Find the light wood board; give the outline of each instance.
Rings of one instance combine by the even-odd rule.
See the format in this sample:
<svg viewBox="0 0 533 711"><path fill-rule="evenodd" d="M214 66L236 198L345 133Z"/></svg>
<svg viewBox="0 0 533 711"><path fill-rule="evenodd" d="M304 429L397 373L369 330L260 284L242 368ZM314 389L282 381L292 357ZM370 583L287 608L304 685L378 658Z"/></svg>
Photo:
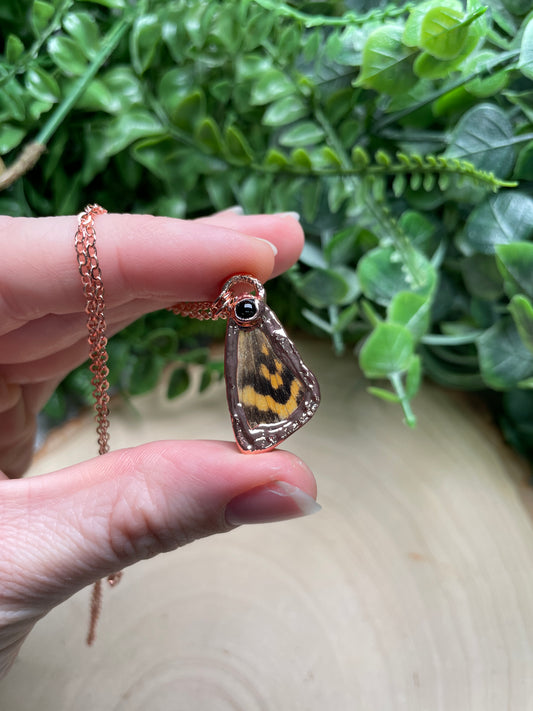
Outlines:
<svg viewBox="0 0 533 711"><path fill-rule="evenodd" d="M533 708L533 528L515 484L528 474L525 465L506 448L480 408L461 397L428 385L414 404L420 425L412 432L402 422L400 409L368 396L353 357L335 359L325 344L304 347L305 360L316 370L323 392L323 402L314 420L285 444L305 459L317 475L322 511L307 519L242 528L134 566L116 589L107 593L96 646L84 647L89 591L83 591L44 619L29 638L9 675L0 686L1 711L374 711L523 711ZM111 439L113 449L167 437L232 439L222 385L202 394L167 403L160 392L135 400L135 408L114 402ZM30 473L38 474L93 456L95 449L92 418L88 414L50 436Z"/></svg>

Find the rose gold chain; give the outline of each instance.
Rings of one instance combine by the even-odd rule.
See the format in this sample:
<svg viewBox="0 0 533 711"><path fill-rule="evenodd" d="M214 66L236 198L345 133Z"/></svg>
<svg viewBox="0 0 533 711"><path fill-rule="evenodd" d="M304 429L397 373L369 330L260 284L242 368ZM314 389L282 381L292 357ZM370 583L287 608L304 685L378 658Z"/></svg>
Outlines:
<svg viewBox="0 0 533 711"><path fill-rule="evenodd" d="M99 455L109 452L109 397L107 340L106 333L104 286L97 256L94 217L107 212L104 208L94 204L88 205L78 217L78 228L75 238L75 243L79 270L86 302L87 322L91 378L96 414Z"/></svg>
<svg viewBox="0 0 533 711"><path fill-rule="evenodd" d="M78 215L78 227L75 237L75 245L78 263L86 305L91 380L97 423L98 451L101 456L109 451L109 396L107 339L106 332L104 287L96 247L96 235L94 223L95 216L105 214L106 210L98 205L94 204L87 206L83 212ZM89 629L86 642L89 646L94 642L97 624L102 606L102 591L101 580L94 583L91 597ZM119 582L122 573L118 572L107 577L108 583L114 585Z"/></svg>
<svg viewBox="0 0 533 711"><path fill-rule="evenodd" d="M196 320L213 320L225 317L221 314L215 314L213 307L215 302L202 301L204 302L185 302L175 304L172 306L168 309L177 315L198 319Z"/></svg>

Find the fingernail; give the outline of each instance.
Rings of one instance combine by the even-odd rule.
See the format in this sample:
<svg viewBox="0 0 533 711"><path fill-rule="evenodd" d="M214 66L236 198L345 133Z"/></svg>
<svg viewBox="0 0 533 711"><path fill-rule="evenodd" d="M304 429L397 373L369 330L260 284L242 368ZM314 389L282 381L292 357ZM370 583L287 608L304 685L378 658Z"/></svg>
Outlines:
<svg viewBox="0 0 533 711"><path fill-rule="evenodd" d="M274 244L267 240L262 238L256 238L258 237L254 238L264 243L268 244L272 250L275 256L276 255L278 254L278 250L276 246Z"/></svg>
<svg viewBox="0 0 533 711"><path fill-rule="evenodd" d="M275 481L255 488L236 497L226 506L226 520L228 524L236 526L245 524L266 523L280 521L303 516L311 514L321 509L320 505L309 495L295 486L283 481Z"/></svg>
<svg viewBox="0 0 533 711"><path fill-rule="evenodd" d="M281 217L290 217L298 221L300 221L300 215L298 212L294 211L288 211L284 212L274 213L276 216Z"/></svg>
<svg viewBox="0 0 533 711"><path fill-rule="evenodd" d="M244 209L239 205L234 205L224 209L226 210L224 211L230 211L238 215L243 215L244 213Z"/></svg>

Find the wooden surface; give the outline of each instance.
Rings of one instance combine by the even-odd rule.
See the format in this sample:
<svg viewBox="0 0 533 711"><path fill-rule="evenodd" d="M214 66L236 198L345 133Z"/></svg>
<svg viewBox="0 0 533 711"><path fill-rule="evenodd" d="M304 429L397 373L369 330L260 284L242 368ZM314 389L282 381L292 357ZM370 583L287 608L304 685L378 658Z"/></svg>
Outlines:
<svg viewBox="0 0 533 711"><path fill-rule="evenodd" d="M37 626L8 677L0 686L1 711L322 711L464 711L521 711L533 708L533 529L514 484L527 473L524 465L503 446L497 433L468 401L428 386L415 403L420 425L412 432L402 424L400 410L370 397L351 357L335 361L327 345L303 348L307 362L317 371L324 398L316 418L285 445L309 461L317 477L322 511L307 519L240 529L129 568L120 586L107 594L96 646L89 650L84 645L89 591L84 591L54 611ZM136 400L137 413L129 406L116 404L112 417L112 446L116 448L167 437L232 438L222 388L217 387L204 394L169 403L158 393ZM51 436L31 471L36 475L93 455L95 445L91 418L86 416Z"/></svg>

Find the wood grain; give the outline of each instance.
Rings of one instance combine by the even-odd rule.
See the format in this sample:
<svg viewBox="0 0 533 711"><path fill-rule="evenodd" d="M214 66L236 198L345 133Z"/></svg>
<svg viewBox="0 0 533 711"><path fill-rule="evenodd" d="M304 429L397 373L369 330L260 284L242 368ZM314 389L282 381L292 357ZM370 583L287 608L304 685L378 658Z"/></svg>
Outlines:
<svg viewBox="0 0 533 711"><path fill-rule="evenodd" d="M314 420L289 440L286 446L306 459L317 475L322 511L312 517L274 525L243 528L226 535L203 541L128 569L121 585L107 594L96 646L89 650L83 645L88 605L88 590L74 597L38 625L0 689L1 711L145 711L324 711L464 711L521 711L533 708L533 529L516 485L526 477L526 466L504 446L480 407L463 398L428 385L414 404L420 423L414 432L402 424L399 409L369 397L352 358L335 360L325 344L304 349L305 360L317 372L324 400ZM114 449L164 437L232 438L222 386L203 394L168 403L160 392L134 401L136 409L115 403L110 441ZM94 455L95 447L91 418L87 415L52 435L32 468L35 475Z"/></svg>

